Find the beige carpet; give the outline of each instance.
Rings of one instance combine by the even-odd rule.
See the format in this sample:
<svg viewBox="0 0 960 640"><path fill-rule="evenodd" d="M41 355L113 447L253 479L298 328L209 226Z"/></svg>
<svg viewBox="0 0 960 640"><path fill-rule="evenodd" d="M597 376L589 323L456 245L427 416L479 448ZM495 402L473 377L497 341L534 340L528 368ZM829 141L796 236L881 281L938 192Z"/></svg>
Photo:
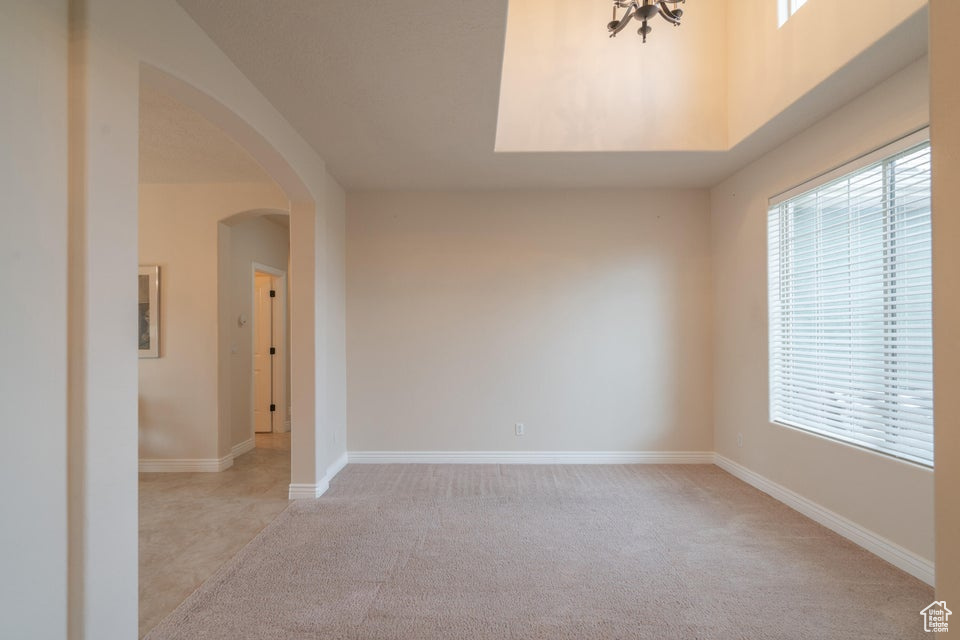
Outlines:
<svg viewBox="0 0 960 640"><path fill-rule="evenodd" d="M481 639L596 639L923 638L920 610L934 599L932 589L713 466L580 466L350 465L337 477L323 499L294 503L146 637L153 639Z"/></svg>

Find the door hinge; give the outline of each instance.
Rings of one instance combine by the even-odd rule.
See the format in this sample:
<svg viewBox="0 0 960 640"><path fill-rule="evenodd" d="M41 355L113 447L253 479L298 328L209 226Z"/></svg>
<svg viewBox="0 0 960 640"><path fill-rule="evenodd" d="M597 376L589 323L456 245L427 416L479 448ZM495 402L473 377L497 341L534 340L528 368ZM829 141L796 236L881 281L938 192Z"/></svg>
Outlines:
<svg viewBox="0 0 960 640"><path fill-rule="evenodd" d="M270 404L270 412L275 412L276 410L276 404Z"/></svg>
<svg viewBox="0 0 960 640"><path fill-rule="evenodd" d="M274 347L270 347L270 352L269 350L270 355L275 355L276 353L276 348Z"/></svg>
<svg viewBox="0 0 960 640"><path fill-rule="evenodd" d="M272 298L276 297L276 291L274 290L270 290L269 295Z"/></svg>

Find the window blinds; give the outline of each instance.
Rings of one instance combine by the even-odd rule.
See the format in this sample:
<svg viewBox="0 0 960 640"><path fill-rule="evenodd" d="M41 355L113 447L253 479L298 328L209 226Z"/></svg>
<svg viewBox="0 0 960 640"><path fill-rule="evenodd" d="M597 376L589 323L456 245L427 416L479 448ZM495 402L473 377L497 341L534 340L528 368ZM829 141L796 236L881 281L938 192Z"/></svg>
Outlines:
<svg viewBox="0 0 960 640"><path fill-rule="evenodd" d="M930 188L930 144L913 144L900 152L889 149L870 157L870 161L838 178L836 171L812 188L808 184L771 203L768 220L769 277L770 419L928 466L933 463L932 320Z"/></svg>

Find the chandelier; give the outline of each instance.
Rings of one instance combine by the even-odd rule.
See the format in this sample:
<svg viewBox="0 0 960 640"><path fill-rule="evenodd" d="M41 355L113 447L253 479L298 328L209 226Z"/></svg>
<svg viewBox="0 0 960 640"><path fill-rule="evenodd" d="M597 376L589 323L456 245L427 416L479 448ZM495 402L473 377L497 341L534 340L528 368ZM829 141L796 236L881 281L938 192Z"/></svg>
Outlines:
<svg viewBox="0 0 960 640"><path fill-rule="evenodd" d="M613 20L607 24L607 28L610 33L610 37L614 37L628 25L632 18L642 23L637 32L645 43L648 34L652 31L652 27L648 25L648 20L658 15L675 26L679 26L683 11L676 6L685 3L685 0L613 0ZM618 20L617 13L619 9L625 9L624 14Z"/></svg>

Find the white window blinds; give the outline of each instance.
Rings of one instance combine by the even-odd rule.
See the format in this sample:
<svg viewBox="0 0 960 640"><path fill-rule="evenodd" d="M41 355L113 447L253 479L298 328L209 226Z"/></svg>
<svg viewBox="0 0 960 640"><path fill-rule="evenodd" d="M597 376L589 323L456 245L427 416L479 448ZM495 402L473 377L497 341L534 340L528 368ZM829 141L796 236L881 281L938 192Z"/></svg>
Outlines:
<svg viewBox="0 0 960 640"><path fill-rule="evenodd" d="M806 185L771 203L768 222L769 279L770 400L772 420L918 463L933 465L933 444L930 176L930 145L912 140L896 149L885 149L852 166L833 172L814 187Z"/></svg>

